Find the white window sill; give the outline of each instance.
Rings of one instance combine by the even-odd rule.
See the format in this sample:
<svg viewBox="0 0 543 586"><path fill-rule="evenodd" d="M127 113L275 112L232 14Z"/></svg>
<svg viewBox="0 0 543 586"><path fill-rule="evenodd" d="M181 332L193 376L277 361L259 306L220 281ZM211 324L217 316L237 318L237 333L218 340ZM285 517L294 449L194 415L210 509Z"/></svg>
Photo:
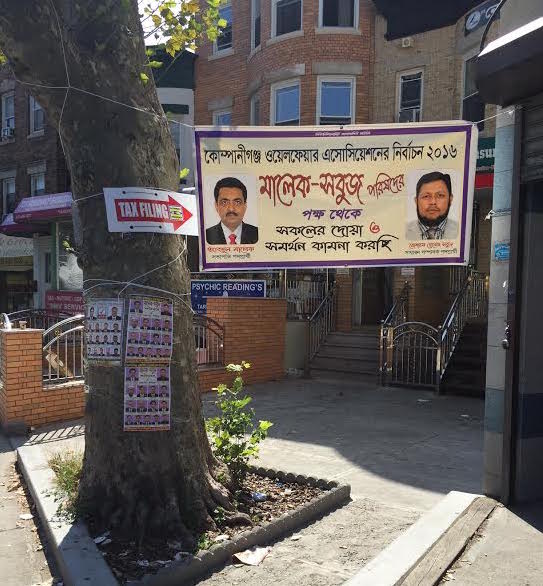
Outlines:
<svg viewBox="0 0 543 586"><path fill-rule="evenodd" d="M324 26L322 27L317 27L315 30L315 34L327 34L325 35L335 34L358 35L359 37L362 33L358 28L350 27L334 27Z"/></svg>
<svg viewBox="0 0 543 586"><path fill-rule="evenodd" d="M247 58L247 61L250 61L253 57L255 55L261 51L261 46L262 46L261 44L256 47L252 49Z"/></svg>
<svg viewBox="0 0 543 586"><path fill-rule="evenodd" d="M44 129L40 129L42 130L35 131L30 133L27 137L29 139L40 137L44 136Z"/></svg>
<svg viewBox="0 0 543 586"><path fill-rule="evenodd" d="M211 61L234 55L235 53L233 48L230 48L219 51L218 51L208 57L208 61Z"/></svg>
<svg viewBox="0 0 543 586"><path fill-rule="evenodd" d="M294 38L300 37L304 37L304 30L297 30L289 33L286 33L279 36L272 37L266 41L266 45L268 46L284 41Z"/></svg>

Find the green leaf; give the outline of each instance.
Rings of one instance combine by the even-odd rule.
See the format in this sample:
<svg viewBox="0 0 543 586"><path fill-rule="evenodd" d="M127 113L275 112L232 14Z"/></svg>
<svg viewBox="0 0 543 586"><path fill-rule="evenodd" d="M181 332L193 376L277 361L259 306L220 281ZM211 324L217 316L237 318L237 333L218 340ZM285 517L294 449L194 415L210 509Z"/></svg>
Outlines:
<svg viewBox="0 0 543 586"><path fill-rule="evenodd" d="M188 176L190 172L189 168L184 168L179 171L179 178L182 179L183 179Z"/></svg>
<svg viewBox="0 0 543 586"><path fill-rule="evenodd" d="M149 78L145 73L141 72L140 75L140 79L144 85L148 83L149 79Z"/></svg>
<svg viewBox="0 0 543 586"><path fill-rule="evenodd" d="M162 67L163 63L164 62L156 61L149 61L148 66L152 68L158 68Z"/></svg>

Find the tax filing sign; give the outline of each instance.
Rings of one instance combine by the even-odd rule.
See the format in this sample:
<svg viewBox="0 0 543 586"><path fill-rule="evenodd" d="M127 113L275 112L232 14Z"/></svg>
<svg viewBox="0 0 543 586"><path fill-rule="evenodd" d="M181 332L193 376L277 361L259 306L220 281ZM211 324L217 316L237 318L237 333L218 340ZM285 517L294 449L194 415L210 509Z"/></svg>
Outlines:
<svg viewBox="0 0 543 586"><path fill-rule="evenodd" d="M201 127L195 133L198 183L201 258L203 270L246 269L265 267L325 267L466 264L468 258L477 147L477 128L471 123L449 122L445 123L399 124L380 126L350 126L342 130L332 127L305 127L284 129L252 127L223 130Z"/></svg>
<svg viewBox="0 0 543 586"><path fill-rule="evenodd" d="M125 187L127 188L104 188L108 222L108 228L110 232L148 232L191 235L198 235L196 217L196 204L194 195L150 189Z"/></svg>

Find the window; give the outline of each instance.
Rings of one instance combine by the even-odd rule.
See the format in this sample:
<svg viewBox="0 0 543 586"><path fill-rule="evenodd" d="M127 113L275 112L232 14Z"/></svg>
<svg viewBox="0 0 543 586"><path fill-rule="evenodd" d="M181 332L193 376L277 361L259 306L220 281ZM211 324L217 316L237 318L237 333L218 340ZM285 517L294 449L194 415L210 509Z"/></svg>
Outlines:
<svg viewBox="0 0 543 586"><path fill-rule="evenodd" d="M273 36L278 36L296 31L301 30L302 10L302 0L272 0L272 26Z"/></svg>
<svg viewBox="0 0 543 586"><path fill-rule="evenodd" d="M272 124L282 126L295 125L299 125L300 121L300 87L298 82L286 82L288 83L278 84L272 87L272 109Z"/></svg>
<svg viewBox="0 0 543 586"><path fill-rule="evenodd" d="M464 62L464 87L462 103L462 119L468 121L477 122L481 120L485 117L485 103L481 100L476 84L476 74L475 67L477 58L476 56ZM484 126L484 122L480 122L478 126L479 130L483 130Z"/></svg>
<svg viewBox="0 0 543 586"><path fill-rule="evenodd" d="M15 176L2 179L2 217L6 216L5 215L13 212L15 208Z"/></svg>
<svg viewBox="0 0 543 586"><path fill-rule="evenodd" d="M251 46L253 50L261 44L261 0L252 0L252 35L251 39L252 41Z"/></svg>
<svg viewBox="0 0 543 586"><path fill-rule="evenodd" d="M219 17L227 22L227 25L220 32L215 44L215 52L223 51L232 48L232 8L230 3L226 4L228 5L222 6L219 10Z"/></svg>
<svg viewBox="0 0 543 586"><path fill-rule="evenodd" d="M214 112L213 117L213 121L214 125L219 126L231 126L232 114L231 110L223 110Z"/></svg>
<svg viewBox="0 0 543 586"><path fill-rule="evenodd" d="M421 120L422 98L422 86L423 82L422 71L406 74L400 75L399 88L399 99L398 122L418 122Z"/></svg>
<svg viewBox="0 0 543 586"><path fill-rule="evenodd" d="M250 124L256 126L260 125L260 97L255 95L251 97L250 106Z"/></svg>
<svg viewBox="0 0 543 586"><path fill-rule="evenodd" d="M354 78L319 78L318 86L317 109L317 123L323 125L331 124L342 125L350 124L354 123Z"/></svg>
<svg viewBox="0 0 543 586"><path fill-rule="evenodd" d="M42 108L39 103L35 100L33 96L29 96L29 110L30 130L30 134L42 131L44 128L44 112Z"/></svg>
<svg viewBox="0 0 543 586"><path fill-rule="evenodd" d="M14 132L15 124L14 95L14 91L3 95L2 96L2 134L1 138L4 139L12 137Z"/></svg>
<svg viewBox="0 0 543 586"><path fill-rule="evenodd" d="M40 172L36 173L30 175L30 181L31 191L30 189L31 196L37 196L45 194L45 172Z"/></svg>
<svg viewBox="0 0 543 586"><path fill-rule="evenodd" d="M320 26L325 27L349 27L353 28L357 26L358 22L358 2L355 0L320 0Z"/></svg>

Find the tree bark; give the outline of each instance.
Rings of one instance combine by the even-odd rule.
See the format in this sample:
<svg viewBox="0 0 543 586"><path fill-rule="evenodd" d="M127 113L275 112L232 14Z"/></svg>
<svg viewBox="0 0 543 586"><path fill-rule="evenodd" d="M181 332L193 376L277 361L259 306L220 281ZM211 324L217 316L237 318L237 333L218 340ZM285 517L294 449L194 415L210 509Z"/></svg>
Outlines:
<svg viewBox="0 0 543 586"><path fill-rule="evenodd" d="M145 69L145 49L136 0L0 0L0 44L18 81L26 83L44 109L48 120L60 128L61 140L72 178L74 231L86 288L107 279L125 282L177 258L186 245L181 238L173 235L109 234L103 197L83 198L101 192L103 187L140 186L176 190L178 185L178 164L168 125L159 102L151 73ZM80 488L80 501L98 528L111 528L135 538L172 534L195 533L213 525L211 514L218 505L232 510L230 494L217 479L225 472L213 457L206 437L197 379L186 251L180 259L136 282L185 295L186 304L174 298L174 350L171 367L171 432L123 433L123 367L86 363L87 398L84 465ZM84 299L116 296L121 288L99 286L86 295ZM146 292L133 286L122 293L122 297ZM145 86L139 77L144 70L150 78ZM108 97L111 101L95 97L81 90ZM146 112L132 109L114 102L131 105ZM43 85L70 89L49 89Z"/></svg>

